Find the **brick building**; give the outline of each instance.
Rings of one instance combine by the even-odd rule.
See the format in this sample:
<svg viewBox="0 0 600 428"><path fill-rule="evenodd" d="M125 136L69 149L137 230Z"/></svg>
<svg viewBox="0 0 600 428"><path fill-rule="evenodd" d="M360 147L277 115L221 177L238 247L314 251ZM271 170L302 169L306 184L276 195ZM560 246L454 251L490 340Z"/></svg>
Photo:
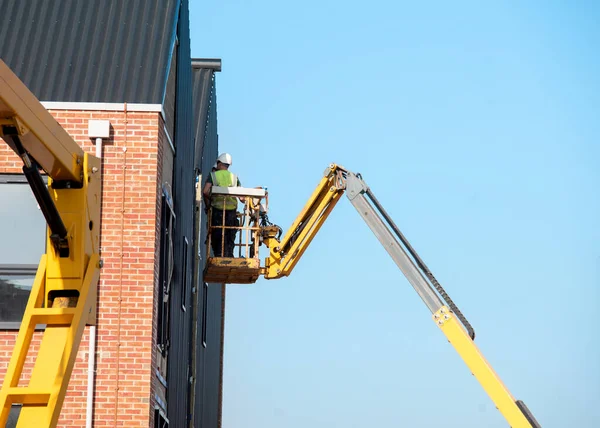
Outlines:
<svg viewBox="0 0 600 428"><path fill-rule="evenodd" d="M98 142L87 133L90 119L110 122L110 137L101 143L103 190L101 241L102 268L98 290L97 327L86 327L59 422L60 427L158 427L169 426L220 427L224 296L224 286L202 282L206 229L196 198L196 183L202 183L202 172L209 170L217 154L215 73L220 71L220 60L193 60L190 55L188 0L149 0L142 2L124 2L120 0L64 0L60 2L0 0L0 8L11 25L0 28L0 56L83 149L96 154ZM39 258L44 251L45 221L22 174L20 159L0 140L0 232L3 238L0 244L0 380L4 376Z"/></svg>

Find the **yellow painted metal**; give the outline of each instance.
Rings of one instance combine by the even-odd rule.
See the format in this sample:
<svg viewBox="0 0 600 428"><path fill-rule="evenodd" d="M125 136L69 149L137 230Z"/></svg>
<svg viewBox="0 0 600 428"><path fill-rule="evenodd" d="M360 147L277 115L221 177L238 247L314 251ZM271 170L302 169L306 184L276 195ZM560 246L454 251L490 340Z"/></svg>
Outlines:
<svg viewBox="0 0 600 428"><path fill-rule="evenodd" d="M280 242L269 236L264 242L270 249L270 254L265 263L265 270L264 277L269 280L289 275L314 238L345 191L345 186L338 185L339 174L346 171L343 167L333 164L326 171L323 177L300 213L284 237ZM285 248L285 254L281 254ZM298 230L302 225L302 230Z"/></svg>
<svg viewBox="0 0 600 428"><path fill-rule="evenodd" d="M255 283L262 271L259 259L255 258L236 258L212 257L207 260L204 272L204 281L208 283L246 284Z"/></svg>
<svg viewBox="0 0 600 428"><path fill-rule="evenodd" d="M277 227L267 226L260 229L264 244L271 250L263 268L259 266L257 259L209 258L204 274L206 282L231 283L254 283L261 273L267 279L274 279L289 275L318 232L345 191L345 175L347 171L342 167L332 164L328 169L302 210L282 240L278 241L275 237L277 232ZM512 428L532 428L531 424L518 406L513 397L481 353L462 325L445 305L432 315L437 324Z"/></svg>
<svg viewBox="0 0 600 428"><path fill-rule="evenodd" d="M445 305L433 314L433 319L442 331L478 381L495 404L497 408L505 418L512 428L531 428L532 426L527 420L517 405L514 398L484 357L466 331L448 308Z"/></svg>
<svg viewBox="0 0 600 428"><path fill-rule="evenodd" d="M27 151L50 176L57 180L66 180L81 182L82 174L83 151L62 127L4 62L0 58L0 136L4 137L3 127L7 125L17 127L23 146Z"/></svg>
<svg viewBox="0 0 600 428"><path fill-rule="evenodd" d="M6 419L12 403L23 403L17 427L52 427L56 426L81 338L86 323L94 322L96 291L99 273L100 180L93 171L98 171L99 159L85 153L84 158L84 186L80 189L66 189L52 190L51 194L68 231L70 254L69 258L60 258L48 238L47 243L48 252L42 259L24 316L15 347L0 394L0 427ZM46 324L29 383L25 386L18 384L36 324ZM75 307L63 308L63 297L68 297L70 301L76 302ZM47 396L48 400L40 406L39 401L40 396Z"/></svg>
<svg viewBox="0 0 600 428"><path fill-rule="evenodd" d="M277 228L270 226L262 227L261 234L264 243L271 250L263 268L259 268L257 259L208 258L204 279L210 282L229 283L254 283L261 273L267 279L274 279L289 275L318 232L345 191L345 176L347 170L333 163L327 170L301 212L281 241L276 240ZM512 428L531 428L532 426L516 403L513 397L481 353L462 325L445 305L433 315L434 320L495 404ZM251 276L247 273L251 269Z"/></svg>
<svg viewBox="0 0 600 428"><path fill-rule="evenodd" d="M23 403L16 428L27 427L56 427L81 338L84 330L86 317L96 297L89 294L95 288L91 285L98 282L99 274L99 257L95 253L90 259L89 266L82 284L77 306L73 309L51 311L47 309L38 309L34 303L43 300L38 297L44 295L43 281L32 291L13 353L0 395L2 413L0 417L0 427L6 421L11 404ZM46 325L28 385L19 385L24 381L19 382L24 362L35 326L41 319L37 316L42 316ZM64 315L71 312L71 316Z"/></svg>
<svg viewBox="0 0 600 428"><path fill-rule="evenodd" d="M257 258L238 258L208 257L203 279L207 282L225 283L229 284L236 283L240 284L253 283L262 275L267 279L274 279L289 275L316 235L345 191L344 175L346 171L341 165L331 164L326 170L323 176L302 210L280 242L275 237L278 228L271 226L265 226L252 231L257 241L259 233L262 241L269 249L269 255L266 259L263 268ZM210 238L207 242L207 252L210 253ZM211 210L209 211L209 225L210 221Z"/></svg>
<svg viewBox="0 0 600 428"><path fill-rule="evenodd" d="M5 127L16 127L24 148L49 175L48 191L68 232L69 257L60 258L52 243L48 229L46 239L47 253L42 256L7 371L0 392L0 427L5 425L12 404L22 404L17 427L56 427L85 325L95 323L97 287L100 269L99 246L101 193L100 160L82 150L0 59L0 134L3 138ZM28 382L21 377L34 332L37 324L45 324L40 345L34 360L32 372ZM53 182L66 180L79 184L66 188L53 188ZM5 138L14 151L10 138Z"/></svg>
<svg viewBox="0 0 600 428"><path fill-rule="evenodd" d="M318 204L323 197L323 194L329 190L330 184L329 186L330 181L331 169L328 169L325 176L321 178L317 186L307 201L305 205L281 240L280 245L282 246L286 246L292 238L292 234L297 228L314 210L314 206Z"/></svg>

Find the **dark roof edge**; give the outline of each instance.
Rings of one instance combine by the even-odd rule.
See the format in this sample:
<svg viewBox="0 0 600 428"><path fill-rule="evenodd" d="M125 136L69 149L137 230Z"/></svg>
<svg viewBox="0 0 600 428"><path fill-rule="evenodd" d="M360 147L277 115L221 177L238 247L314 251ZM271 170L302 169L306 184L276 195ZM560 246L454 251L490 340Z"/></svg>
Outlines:
<svg viewBox="0 0 600 428"><path fill-rule="evenodd" d="M191 58L192 68L207 69L211 69L216 72L220 72L222 68L221 59L198 58Z"/></svg>
<svg viewBox="0 0 600 428"><path fill-rule="evenodd" d="M179 0L176 4L171 31L170 48L165 66L166 68L166 72L162 87L163 89L161 104L164 106L165 102L168 81L170 73L172 58L176 46L177 40L177 27L179 20L180 3ZM163 118L165 116L163 111Z"/></svg>

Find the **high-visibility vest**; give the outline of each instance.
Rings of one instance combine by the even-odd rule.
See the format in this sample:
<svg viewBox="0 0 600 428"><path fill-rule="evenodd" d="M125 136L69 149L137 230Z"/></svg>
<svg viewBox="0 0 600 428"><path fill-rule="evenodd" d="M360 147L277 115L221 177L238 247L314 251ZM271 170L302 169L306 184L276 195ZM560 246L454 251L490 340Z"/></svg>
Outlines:
<svg viewBox="0 0 600 428"><path fill-rule="evenodd" d="M211 172L212 182L213 186L226 187L237 187L238 179L236 175L226 170L218 170L214 172ZM211 204L214 208L220 209L233 210L237 209L238 202L236 197L221 195L213 195Z"/></svg>

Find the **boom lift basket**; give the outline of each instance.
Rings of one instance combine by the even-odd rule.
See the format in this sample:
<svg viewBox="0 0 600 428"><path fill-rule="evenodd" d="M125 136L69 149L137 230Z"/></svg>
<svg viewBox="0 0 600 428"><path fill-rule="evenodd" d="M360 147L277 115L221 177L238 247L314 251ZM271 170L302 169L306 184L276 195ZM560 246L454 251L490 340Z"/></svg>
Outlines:
<svg viewBox="0 0 600 428"><path fill-rule="evenodd" d="M204 281L208 283L249 284L256 282L261 273L259 253L259 247L262 242L262 227L265 223L268 203L267 190L260 188L226 187L213 186L211 190L211 199L218 196L239 198L244 204L241 213L236 209L234 214L223 209L215 208L211 206L208 210L208 232L206 252L209 256L204 270Z"/></svg>

